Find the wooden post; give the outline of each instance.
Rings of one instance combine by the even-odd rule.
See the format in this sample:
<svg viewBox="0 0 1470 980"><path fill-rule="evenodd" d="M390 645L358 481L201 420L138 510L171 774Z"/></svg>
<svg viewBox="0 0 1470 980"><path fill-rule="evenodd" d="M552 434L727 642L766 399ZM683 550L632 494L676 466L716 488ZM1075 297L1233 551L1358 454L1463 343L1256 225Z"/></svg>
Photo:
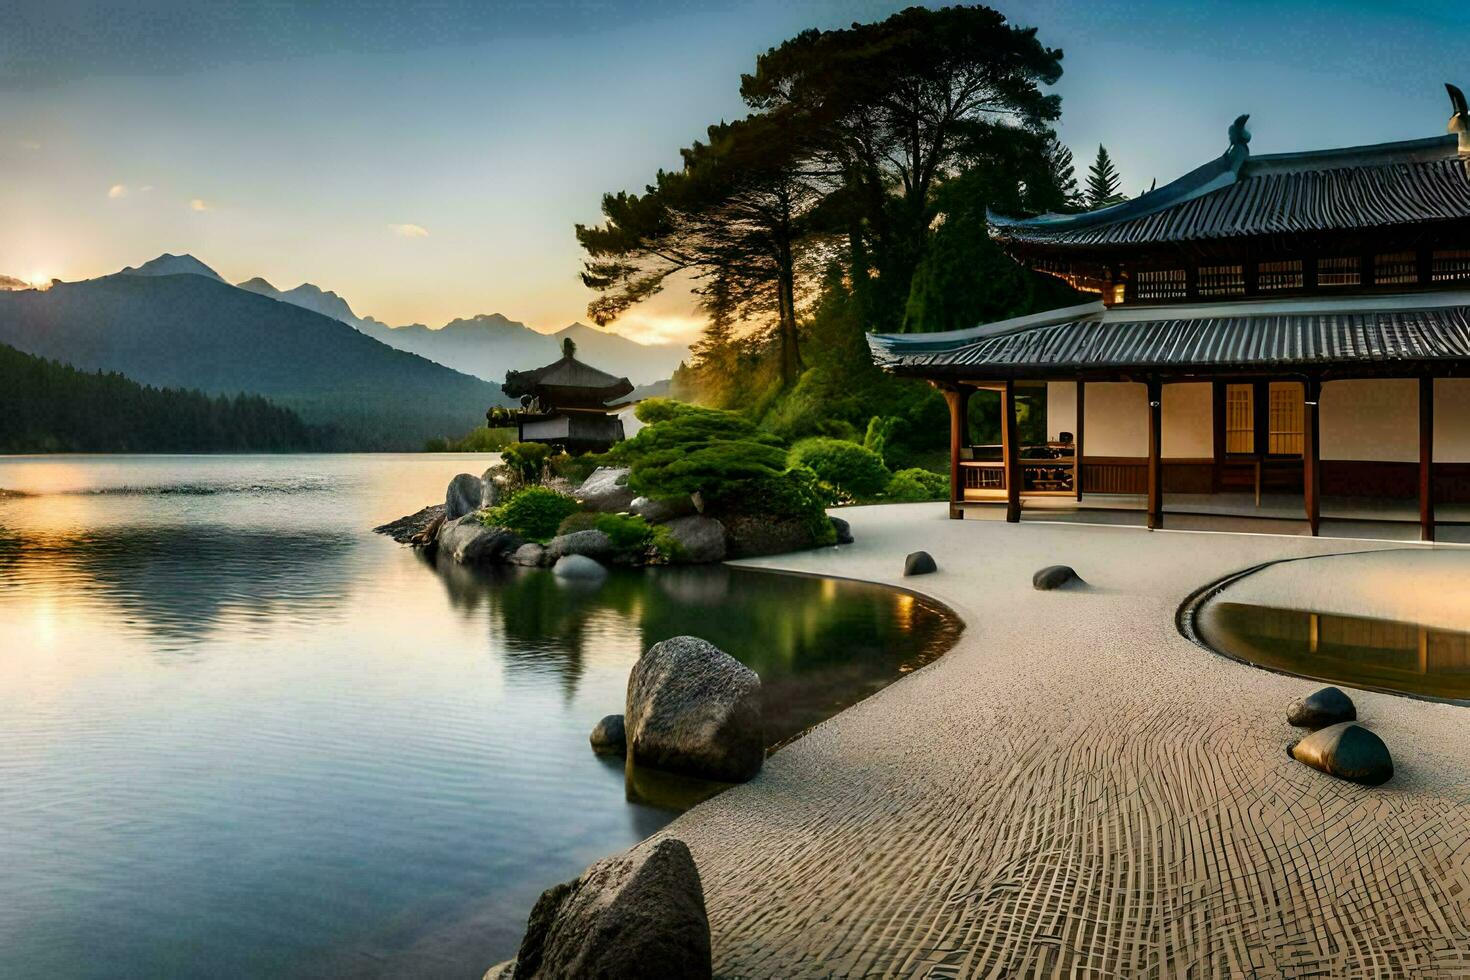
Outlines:
<svg viewBox="0 0 1470 980"><path fill-rule="evenodd" d="M1008 379L1004 384L1002 400L1003 422L1003 452L1007 498L1006 521L1013 523L1019 522L1021 508L1020 499L1021 483L1020 448L1016 416L1015 393L1015 381Z"/></svg>
<svg viewBox="0 0 1470 980"><path fill-rule="evenodd" d="M1211 471L1211 492L1217 495L1220 491L1222 484L1222 470L1226 454L1226 431L1227 393L1226 382L1216 380L1212 385L1212 429L1213 459Z"/></svg>
<svg viewBox="0 0 1470 980"><path fill-rule="evenodd" d="M1147 506L1147 527L1152 530L1163 526L1162 502L1161 427L1162 386L1158 380L1152 379L1147 382L1148 408L1149 412L1148 433Z"/></svg>
<svg viewBox="0 0 1470 980"><path fill-rule="evenodd" d="M1083 491L1082 485L1085 426L1085 382L1079 379L1076 383L1076 429L1074 441L1074 490L1076 500L1081 502Z"/></svg>
<svg viewBox="0 0 1470 980"><path fill-rule="evenodd" d="M963 386L943 388L943 394L948 405L950 414L950 495L949 518L962 519L964 510L959 506L964 500L961 460L961 451L968 441L968 405L971 389Z"/></svg>
<svg viewBox="0 0 1470 980"><path fill-rule="evenodd" d="M1304 504L1311 535L1318 536L1320 521L1320 459L1319 414L1318 407L1320 399L1321 383L1319 379L1309 379L1304 383L1303 460Z"/></svg>
<svg viewBox="0 0 1470 980"><path fill-rule="evenodd" d="M1422 376L1419 380L1419 434L1420 438L1419 489L1421 540L1432 542L1435 538L1435 526L1433 470L1434 386L1434 378Z"/></svg>

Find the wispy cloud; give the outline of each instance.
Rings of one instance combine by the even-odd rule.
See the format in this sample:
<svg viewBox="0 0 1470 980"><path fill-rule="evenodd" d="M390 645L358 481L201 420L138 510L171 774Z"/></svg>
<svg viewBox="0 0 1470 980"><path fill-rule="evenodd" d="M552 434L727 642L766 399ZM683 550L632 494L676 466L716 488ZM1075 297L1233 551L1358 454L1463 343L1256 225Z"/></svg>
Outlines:
<svg viewBox="0 0 1470 980"><path fill-rule="evenodd" d="M129 188L123 184L114 184L108 189L107 196L111 199L120 199L126 197L129 192Z"/></svg>
<svg viewBox="0 0 1470 980"><path fill-rule="evenodd" d="M424 238L429 236L429 231L420 225L409 223L404 224L389 224L388 227L394 234L407 238Z"/></svg>
<svg viewBox="0 0 1470 980"><path fill-rule="evenodd" d="M190 199L189 205L190 209L196 212L202 212L210 210L210 204L203 199L199 198Z"/></svg>

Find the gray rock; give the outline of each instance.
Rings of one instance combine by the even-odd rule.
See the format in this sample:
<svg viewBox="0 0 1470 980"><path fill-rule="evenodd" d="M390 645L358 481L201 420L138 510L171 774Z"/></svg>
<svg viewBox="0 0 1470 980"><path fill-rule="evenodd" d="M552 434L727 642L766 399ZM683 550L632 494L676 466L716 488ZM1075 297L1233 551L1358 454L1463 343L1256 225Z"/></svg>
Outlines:
<svg viewBox="0 0 1470 980"><path fill-rule="evenodd" d="M630 672L625 711L628 750L637 764L729 782L750 780L762 767L765 751L759 675L705 640L682 635L656 644L643 654Z"/></svg>
<svg viewBox="0 0 1470 980"><path fill-rule="evenodd" d="M585 509L603 513L618 513L628 511L637 495L625 484L629 471L627 467L597 467L574 493Z"/></svg>
<svg viewBox="0 0 1470 980"><path fill-rule="evenodd" d="M722 562L726 555L726 532L724 526L716 519L695 515L691 515L673 519L664 525L680 547L679 560L692 563Z"/></svg>
<svg viewBox="0 0 1470 980"><path fill-rule="evenodd" d="M836 539L835 543L839 545L853 543L854 539L851 533L849 522L843 519L835 517L831 517L830 519L836 534Z"/></svg>
<svg viewBox="0 0 1470 980"><path fill-rule="evenodd" d="M509 558L510 563L520 566L531 567L537 567L548 563L546 557L546 550L544 546L535 542L527 542L514 551Z"/></svg>
<svg viewBox="0 0 1470 980"><path fill-rule="evenodd" d="M623 755L626 750L626 739L624 721L624 716L620 714L607 715L594 727L589 740L595 753L601 755Z"/></svg>
<svg viewBox="0 0 1470 980"><path fill-rule="evenodd" d="M933 558L925 551L917 551L906 556L903 575L909 576L933 573L937 571L937 566Z"/></svg>
<svg viewBox="0 0 1470 980"><path fill-rule="evenodd" d="M1335 777L1361 784L1375 786L1388 781L1393 775L1393 764L1389 750L1376 734L1353 722L1343 722L1323 728L1288 746L1288 754L1298 761Z"/></svg>
<svg viewBox="0 0 1470 980"><path fill-rule="evenodd" d="M1068 588L1079 588L1086 584L1069 565L1051 565L1038 570L1033 576L1033 586L1036 590L1047 591Z"/></svg>
<svg viewBox="0 0 1470 980"><path fill-rule="evenodd" d="M675 518L694 514L698 512L692 497L682 497L669 500L656 500L646 497L636 497L627 508L633 513L644 518L648 522L652 524L664 523Z"/></svg>
<svg viewBox="0 0 1470 980"><path fill-rule="evenodd" d="M465 472L454 477L449 484L446 492L445 511L446 521L454 521L481 508L483 504L484 484L481 478Z"/></svg>
<svg viewBox="0 0 1470 980"><path fill-rule="evenodd" d="M594 559L583 555L572 554L563 556L556 560L553 569L553 574L558 578L568 580L580 580L584 581L599 580L607 575L607 569Z"/></svg>
<svg viewBox="0 0 1470 980"><path fill-rule="evenodd" d="M546 546L547 560L553 562L566 555L581 555L601 561L611 558L617 550L611 539L605 532L594 528L557 536L551 539Z"/></svg>
<svg viewBox="0 0 1470 980"><path fill-rule="evenodd" d="M446 521L440 529L437 540L440 551L461 563L480 563L498 560L515 551L522 543L520 537L508 529L501 527L487 527L481 524L477 513L471 513L453 521Z"/></svg>
<svg viewBox="0 0 1470 980"><path fill-rule="evenodd" d="M548 888L534 906L512 972L496 966L495 980L544 980L597 977L601 980L644 980L648 978L681 978L705 980L713 975L709 926L700 876L687 846L681 840L666 838L593 863L577 880Z"/></svg>
<svg viewBox="0 0 1470 980"><path fill-rule="evenodd" d="M425 531L437 520L443 517L445 510L444 505L435 504L426 507L413 514L374 528L374 532L391 536L398 543L407 544L417 535Z"/></svg>
<svg viewBox="0 0 1470 980"><path fill-rule="evenodd" d="M817 543L807 522L797 519L773 519L761 516L738 514L721 517L726 530L727 542L727 557L743 558L785 553L814 547Z"/></svg>
<svg viewBox="0 0 1470 980"><path fill-rule="evenodd" d="M1354 703L1346 694L1336 687L1325 687L1304 698L1295 700L1289 705L1287 719L1290 725L1316 730L1344 722L1356 720L1357 716Z"/></svg>

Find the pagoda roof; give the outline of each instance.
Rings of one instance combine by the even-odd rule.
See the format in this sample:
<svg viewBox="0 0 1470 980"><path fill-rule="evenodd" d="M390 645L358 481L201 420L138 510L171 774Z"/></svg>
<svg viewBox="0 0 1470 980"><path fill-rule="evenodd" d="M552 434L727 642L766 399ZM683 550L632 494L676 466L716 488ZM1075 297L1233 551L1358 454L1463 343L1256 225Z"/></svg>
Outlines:
<svg viewBox="0 0 1470 980"><path fill-rule="evenodd" d="M508 371L502 389L505 394L512 397L535 395L557 404L570 403L601 403L630 394L635 388L627 378L612 375L577 360L569 350L559 359L542 367L526 371Z"/></svg>
<svg viewBox="0 0 1470 980"><path fill-rule="evenodd" d="M1251 236L1373 229L1470 218L1470 159L1461 156L1457 134L1417 140L1327 150L1250 156L1243 116L1232 129L1232 145L1222 156L1164 186L1122 203L1079 214L1048 214L1020 220L990 213L991 234L1003 244L1032 245L1069 251L1217 240Z"/></svg>
<svg viewBox="0 0 1470 980"><path fill-rule="evenodd" d="M1390 374L1444 367L1453 362L1470 367L1470 290L1444 292L1325 298L1314 297L1192 305L1105 307L1099 302L944 333L867 336L876 364L895 373L928 378L968 379L1114 377L1159 374L1293 373L1339 369L1339 373Z"/></svg>

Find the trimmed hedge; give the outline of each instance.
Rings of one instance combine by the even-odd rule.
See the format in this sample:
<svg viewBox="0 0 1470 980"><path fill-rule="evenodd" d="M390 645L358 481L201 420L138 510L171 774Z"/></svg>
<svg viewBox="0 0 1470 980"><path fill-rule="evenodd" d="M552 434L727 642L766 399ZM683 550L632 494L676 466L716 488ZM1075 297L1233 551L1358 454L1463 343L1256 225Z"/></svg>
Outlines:
<svg viewBox="0 0 1470 980"><path fill-rule="evenodd" d="M894 502L917 502L947 499L949 492L949 478L945 475L919 468L909 468L895 472L884 493L885 498Z"/></svg>
<svg viewBox="0 0 1470 980"><path fill-rule="evenodd" d="M487 526L505 527L530 540L544 543L556 534L559 526L580 507L576 500L571 497L541 486L527 486L516 491L500 504L481 513L481 522Z"/></svg>
<svg viewBox="0 0 1470 980"><path fill-rule="evenodd" d="M815 437L801 440L791 450L787 461L793 466L803 466L811 469L822 482L836 489L840 495L855 498L870 498L882 493L889 483L890 474L880 455L856 443L823 437Z"/></svg>

